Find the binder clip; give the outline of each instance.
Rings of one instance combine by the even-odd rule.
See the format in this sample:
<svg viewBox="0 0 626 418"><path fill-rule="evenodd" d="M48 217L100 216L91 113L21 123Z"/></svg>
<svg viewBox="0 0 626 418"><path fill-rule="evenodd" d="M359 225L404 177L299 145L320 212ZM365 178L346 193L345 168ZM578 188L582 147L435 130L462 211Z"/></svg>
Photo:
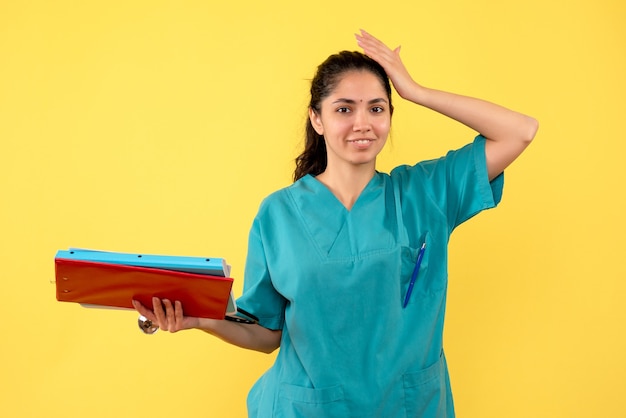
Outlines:
<svg viewBox="0 0 626 418"><path fill-rule="evenodd" d="M159 327L153 323L153 322L142 315L140 315L138 319L138 326L139 328L144 334L151 335L158 331Z"/></svg>

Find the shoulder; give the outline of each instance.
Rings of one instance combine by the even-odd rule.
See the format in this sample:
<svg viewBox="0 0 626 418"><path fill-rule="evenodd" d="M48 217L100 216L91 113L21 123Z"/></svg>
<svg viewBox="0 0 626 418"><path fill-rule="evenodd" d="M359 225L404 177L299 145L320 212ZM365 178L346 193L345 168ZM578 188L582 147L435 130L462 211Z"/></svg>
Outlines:
<svg viewBox="0 0 626 418"><path fill-rule="evenodd" d="M312 177L306 176L289 185L284 187L273 192L264 198L261 202L257 216L258 217L269 216L273 213L278 212L282 212L293 205L297 196L304 194L310 194L315 193L312 186Z"/></svg>
<svg viewBox="0 0 626 418"><path fill-rule="evenodd" d="M395 182L399 182L416 179L421 180L435 180L439 177L448 177L451 173L456 172L455 167L464 167L462 168L486 166L485 155L485 139L482 135L478 135L472 142L458 149L448 151L445 155L438 158L421 161L413 165L401 165L393 169L390 174L390 178Z"/></svg>

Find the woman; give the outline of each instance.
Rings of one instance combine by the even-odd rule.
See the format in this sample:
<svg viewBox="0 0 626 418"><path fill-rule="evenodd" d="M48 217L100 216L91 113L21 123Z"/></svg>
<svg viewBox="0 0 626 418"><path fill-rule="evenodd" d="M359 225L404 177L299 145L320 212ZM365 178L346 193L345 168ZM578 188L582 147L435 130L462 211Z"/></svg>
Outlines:
<svg viewBox="0 0 626 418"><path fill-rule="evenodd" d="M538 126L534 119L485 101L426 88L413 80L400 59L399 48L392 50L363 30L355 38L365 54L347 51L332 56L320 65L312 83L305 151L297 160L294 184L265 198L251 228L243 294L237 303L257 324L185 317L181 303L155 299L152 310L135 303L137 311L170 332L196 327L241 347L267 352L280 348L274 366L253 386L248 399L249 417L452 417L454 412L442 341L447 281L447 241L454 228L479 212L497 205L501 197L504 169L518 157L534 137ZM390 79L401 98L444 114L479 132L474 142L439 159L395 168L389 175L375 171L376 158L387 140L393 111Z"/></svg>

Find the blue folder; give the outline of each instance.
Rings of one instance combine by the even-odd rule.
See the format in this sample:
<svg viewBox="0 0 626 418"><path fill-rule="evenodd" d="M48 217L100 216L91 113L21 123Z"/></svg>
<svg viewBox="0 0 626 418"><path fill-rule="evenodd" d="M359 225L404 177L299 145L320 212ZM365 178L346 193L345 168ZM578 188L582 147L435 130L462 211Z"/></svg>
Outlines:
<svg viewBox="0 0 626 418"><path fill-rule="evenodd" d="M148 254L126 253L71 248L68 250L59 250L56 255L57 258L81 261L86 261L125 265L169 270L226 277L230 275L230 267L223 258L213 258L182 256L158 255Z"/></svg>

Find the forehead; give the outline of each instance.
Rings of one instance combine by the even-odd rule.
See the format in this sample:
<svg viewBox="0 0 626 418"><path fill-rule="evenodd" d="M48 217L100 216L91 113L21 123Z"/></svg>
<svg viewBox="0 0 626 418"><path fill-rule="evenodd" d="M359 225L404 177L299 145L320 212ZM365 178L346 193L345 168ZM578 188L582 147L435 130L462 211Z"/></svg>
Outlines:
<svg viewBox="0 0 626 418"><path fill-rule="evenodd" d="M331 93L330 96L335 97L343 97L355 100L357 99L370 100L374 98L383 98L387 99L387 94L381 80L374 74L369 71L364 70L360 71L355 70L344 73L339 79Z"/></svg>

